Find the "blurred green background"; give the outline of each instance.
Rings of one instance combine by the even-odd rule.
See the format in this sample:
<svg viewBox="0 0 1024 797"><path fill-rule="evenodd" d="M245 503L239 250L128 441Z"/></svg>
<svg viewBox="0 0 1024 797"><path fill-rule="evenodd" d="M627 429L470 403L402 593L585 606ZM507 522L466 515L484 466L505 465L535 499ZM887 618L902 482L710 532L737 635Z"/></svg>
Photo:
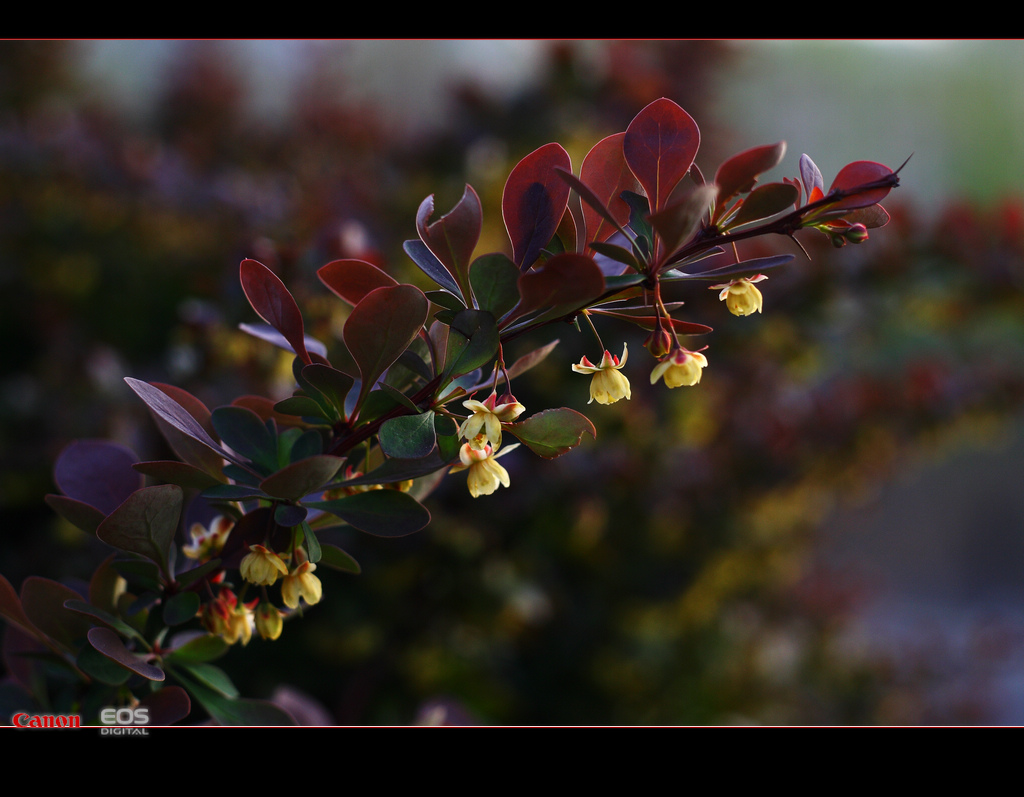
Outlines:
<svg viewBox="0 0 1024 797"><path fill-rule="evenodd" d="M673 391L647 385L651 362L632 330L607 323L600 332L614 352L628 340L633 399L608 407L586 406L588 384L568 367L594 348L588 337L560 329L522 345L561 337L564 345L515 389L529 411L566 404L590 415L599 438L550 463L521 450L504 459L513 487L472 501L461 476L448 477L430 500L432 527L401 541L352 536L343 542L365 569L359 577L324 574L325 600L273 644L257 640L222 661L247 696L269 697L284 685L317 704L324 722L372 724L438 721L496 724L782 723L902 724L1023 722L1024 503L1019 486L1024 462L1024 199L1021 195L1024 46L1017 42L356 41L250 42L7 42L0 44L0 571L17 587L31 573L76 583L104 557L104 546L60 522L42 503L58 451L76 437L115 438L149 460L164 450L146 410L121 381L126 376L181 385L215 407L243 393L290 395L288 363L277 352L235 330L253 317L237 285L237 263L252 256L277 271L297 296L314 334L328 341L342 310L315 278L316 268L342 255L372 260L403 280L421 280L401 251L420 201L431 192L445 210L471 182L485 203L484 252L504 247L499 207L503 179L518 159L548 141L560 141L577 164L599 138L622 130L646 103L667 95L694 116L703 134L697 164L708 177L726 157L748 147L787 140L787 158L767 179L795 176L801 152L813 157L827 181L847 162L865 159L897 166L914 153L886 207L894 220L861 246L835 250L817 233L801 238L811 253L764 282L764 315L733 319L710 291L687 290L687 319L714 325L702 384ZM782 240L748 246L748 256L795 249Z"/></svg>

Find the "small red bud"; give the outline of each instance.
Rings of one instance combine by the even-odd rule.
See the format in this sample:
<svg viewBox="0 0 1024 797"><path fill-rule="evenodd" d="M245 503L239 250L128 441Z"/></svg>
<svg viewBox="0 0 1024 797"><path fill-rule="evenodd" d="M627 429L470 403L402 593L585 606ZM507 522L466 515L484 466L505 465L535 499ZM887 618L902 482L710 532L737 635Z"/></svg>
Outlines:
<svg viewBox="0 0 1024 797"><path fill-rule="evenodd" d="M659 326L648 337L643 344L655 358L661 359L671 350L672 344L672 337L668 331Z"/></svg>
<svg viewBox="0 0 1024 797"><path fill-rule="evenodd" d="M835 248L841 248L846 245L847 241L843 234L839 233L831 233L830 237L832 244Z"/></svg>
<svg viewBox="0 0 1024 797"><path fill-rule="evenodd" d="M861 223L858 223L851 226L845 233L846 240L854 244L858 244L866 241L869 237L868 231L865 225Z"/></svg>

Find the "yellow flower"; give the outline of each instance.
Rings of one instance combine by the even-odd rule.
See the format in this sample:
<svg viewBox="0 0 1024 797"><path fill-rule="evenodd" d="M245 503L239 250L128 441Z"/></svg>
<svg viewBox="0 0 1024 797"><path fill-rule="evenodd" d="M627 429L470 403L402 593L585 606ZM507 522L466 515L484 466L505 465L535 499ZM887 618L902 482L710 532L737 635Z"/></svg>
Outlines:
<svg viewBox="0 0 1024 797"><path fill-rule="evenodd" d="M711 290L721 289L719 299L725 301L730 312L737 316L745 316L762 311L763 296L753 283L768 279L765 275L759 274L753 277L736 279L726 284L711 286Z"/></svg>
<svg viewBox="0 0 1024 797"><path fill-rule="evenodd" d="M625 343L621 360L606 350L599 365L594 366L585 355L579 364L572 365L573 371L584 374L593 374L590 390L590 404L595 400L604 405L611 404L623 398L630 399L631 395L628 379L619 371L625 364L627 357L627 349Z"/></svg>
<svg viewBox="0 0 1024 797"><path fill-rule="evenodd" d="M269 586L275 583L279 574L284 576L288 574L288 569L284 562L278 554L260 545L250 545L251 553L245 556L240 563L240 571L243 578L250 583Z"/></svg>
<svg viewBox="0 0 1024 797"><path fill-rule="evenodd" d="M316 569L316 565L305 560L289 574L284 577L281 588L282 598L286 606L292 609L298 609L300 598L304 598L307 604L313 605L319 602L322 596L322 585L319 579L312 573Z"/></svg>
<svg viewBox="0 0 1024 797"><path fill-rule="evenodd" d="M510 483L509 476L505 468L496 462L497 457L502 456L518 447L518 443L503 449L500 454L495 454L491 445L486 444L482 450L473 449L470 443L465 443L460 451L460 464L453 467L449 472L453 473L469 469L467 484L472 497L477 497L494 493L501 486L509 487Z"/></svg>
<svg viewBox="0 0 1024 797"><path fill-rule="evenodd" d="M471 447L476 450L481 450L490 443L496 450L501 445L501 424L513 422L526 409L509 393L499 399L494 391L484 402L473 400L463 401L463 406L474 413L461 426L459 433L468 440Z"/></svg>
<svg viewBox="0 0 1024 797"><path fill-rule="evenodd" d="M681 386L691 386L700 382L702 371L707 365L707 361L704 355L699 352L692 352L680 347L661 360L653 370L651 376L651 384L655 384L659 378L664 377L665 384L670 388L675 388Z"/></svg>
<svg viewBox="0 0 1024 797"><path fill-rule="evenodd" d="M255 618L256 629L262 638L268 640L276 640L281 635L283 627L283 618L281 613L274 605L267 601L263 601L259 605L256 611Z"/></svg>
<svg viewBox="0 0 1024 797"><path fill-rule="evenodd" d="M201 523L194 523L190 529L191 543L182 546L183 553L189 558L199 560L206 560L219 555L234 524L232 520L224 516L217 516L211 523L209 529L204 528Z"/></svg>
<svg viewBox="0 0 1024 797"><path fill-rule="evenodd" d="M253 609L257 603L256 599L248 604L238 602L237 597L231 590L222 587L217 598L204 606L201 613L204 626L212 633L223 638L226 643L230 645L240 641L245 645L250 641L254 624Z"/></svg>

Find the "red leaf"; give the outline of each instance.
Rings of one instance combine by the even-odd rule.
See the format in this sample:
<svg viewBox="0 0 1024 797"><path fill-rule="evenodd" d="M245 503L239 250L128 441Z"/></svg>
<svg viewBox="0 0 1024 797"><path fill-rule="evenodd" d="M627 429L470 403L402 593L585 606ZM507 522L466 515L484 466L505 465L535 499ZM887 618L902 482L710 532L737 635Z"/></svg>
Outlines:
<svg viewBox="0 0 1024 797"><path fill-rule="evenodd" d="M521 270L526 270L535 262L542 248L548 244L557 229L568 202L570 188L557 174L555 169L560 168L571 172L571 160L565 149L556 143L550 143L536 150L519 162L507 179L502 196L502 209L503 219L513 248L513 260Z"/></svg>
<svg viewBox="0 0 1024 797"><path fill-rule="evenodd" d="M242 287L248 301L257 314L282 334L292 347L293 351L307 364L312 362L305 345L303 320L295 300L280 279L264 265L252 259L244 259L240 266L240 279Z"/></svg>
<svg viewBox="0 0 1024 797"><path fill-rule="evenodd" d="M674 188L690 169L699 147L700 139L699 129L693 119L673 101L663 98L646 106L631 122L625 133L623 148L625 160L648 196L652 212L657 212L666 202Z"/></svg>
<svg viewBox="0 0 1024 797"><path fill-rule="evenodd" d="M621 193L627 190L638 194L640 186L626 162L623 152L624 132L607 137L595 145L585 158L581 167L580 179L602 203L619 226L624 226L629 222L630 208L621 198ZM597 211L584 201L583 209L586 231L586 242L602 242L613 234L616 228Z"/></svg>
<svg viewBox="0 0 1024 797"><path fill-rule="evenodd" d="M581 307L604 292L605 285L603 274L593 259L588 256L568 253L556 256L545 262L540 269L523 274L518 283L521 299L519 306L513 311L514 318L542 308L559 313L565 313Z"/></svg>
<svg viewBox="0 0 1024 797"><path fill-rule="evenodd" d="M368 293L376 288L393 286L399 284L396 280L374 265L358 259L343 259L333 261L319 269L317 274L322 283L340 298L354 306Z"/></svg>
<svg viewBox="0 0 1024 797"><path fill-rule="evenodd" d="M868 161L857 161L849 164L839 171L828 191L839 189L845 191L853 190L864 184L875 182L893 173L889 167L879 163ZM877 203L886 197L891 189L891 185L880 188L872 189L844 199L832 206L828 209L851 209L867 207Z"/></svg>
<svg viewBox="0 0 1024 797"><path fill-rule="evenodd" d="M467 302L470 296L468 276L469 265L480 235L482 223L482 212L480 200L473 188L467 184L462 197L454 208L435 222L427 224L434 209L433 195L429 196L421 203L416 216L417 231L421 240L446 268L459 285Z"/></svg>
<svg viewBox="0 0 1024 797"><path fill-rule="evenodd" d="M731 157L720 166L713 180L718 187L718 210L723 209L728 199L737 194L749 192L756 182L758 175L773 168L781 162L786 150L786 142L779 142L775 144L752 148Z"/></svg>
<svg viewBox="0 0 1024 797"><path fill-rule="evenodd" d="M359 370L362 382L357 406L361 404L380 376L406 349L420 331L427 317L429 302L419 289L410 285L397 285L393 287L382 287L370 292L356 306L345 323L343 331L344 340Z"/></svg>

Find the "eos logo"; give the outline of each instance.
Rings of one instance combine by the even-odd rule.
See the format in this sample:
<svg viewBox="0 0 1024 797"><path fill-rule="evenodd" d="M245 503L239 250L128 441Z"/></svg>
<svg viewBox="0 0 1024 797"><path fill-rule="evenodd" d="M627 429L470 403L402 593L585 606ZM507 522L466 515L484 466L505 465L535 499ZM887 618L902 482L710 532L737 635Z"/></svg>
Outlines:
<svg viewBox="0 0 1024 797"><path fill-rule="evenodd" d="M147 725L149 721L148 707L140 707L133 709L125 707L119 708L108 707L100 711L100 721L105 726L118 726L101 728L101 735L148 735L148 731L144 728L134 727L132 726Z"/></svg>

